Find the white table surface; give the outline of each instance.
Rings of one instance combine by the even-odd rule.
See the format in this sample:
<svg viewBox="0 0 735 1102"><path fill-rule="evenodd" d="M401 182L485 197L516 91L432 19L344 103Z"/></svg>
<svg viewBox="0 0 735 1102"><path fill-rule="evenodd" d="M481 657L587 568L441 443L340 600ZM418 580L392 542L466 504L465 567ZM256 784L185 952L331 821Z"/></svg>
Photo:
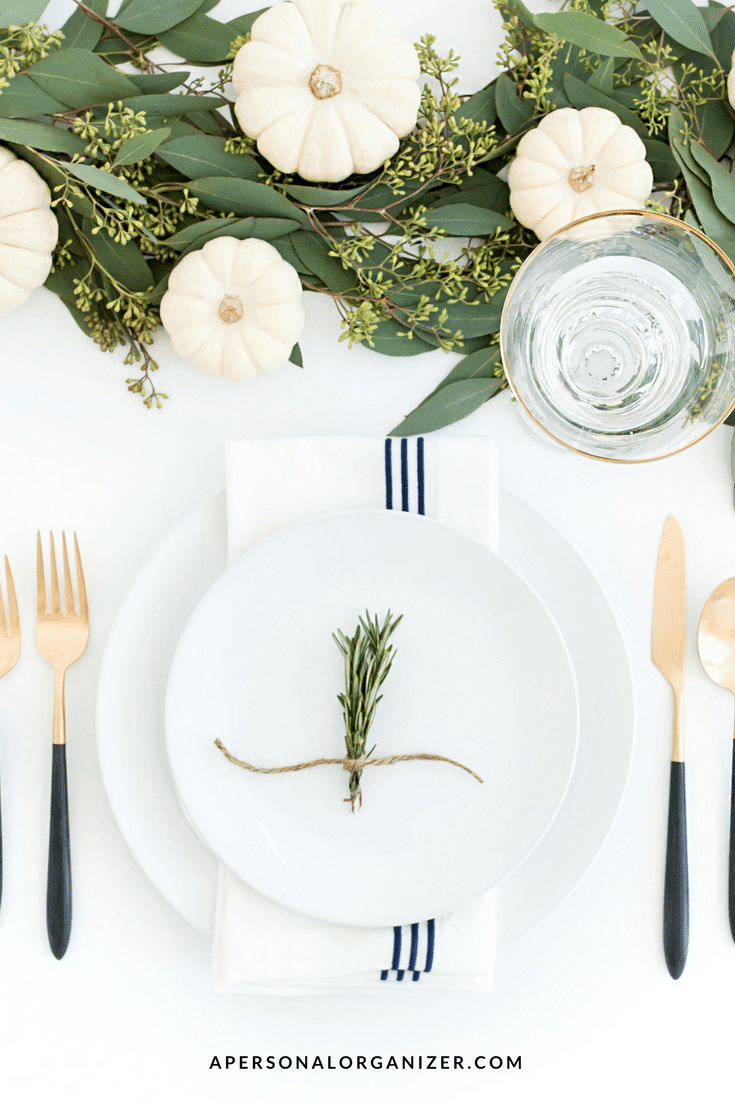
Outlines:
<svg viewBox="0 0 735 1102"><path fill-rule="evenodd" d="M0 746L5 866L0 928L0 1092L11 1102L50 1096L65 1099L345 1099L581 1099L725 1097L732 1067L735 949L727 923L726 875L732 699L707 681L698 664L693 633L704 601L715 585L735 572L735 518L728 472L729 429L720 428L692 450L662 462L626 468L590 461L540 443L522 426L507 392L447 432L488 435L498 442L501 484L526 500L559 528L595 571L617 612L633 664L639 730L631 781L613 832L583 882L539 928L499 956L492 995L458 996L416 990L409 1001L349 997L272 999L213 994L209 945L171 910L141 872L116 827L102 784L95 745L94 707L98 670L112 618L134 575L179 519L224 484L224 442L244 436L383 435L425 396L455 361L440 352L401 361L337 344L339 325L328 300L309 297L303 371L287 364L273 376L242 385L210 379L176 357L163 333L157 343L161 388L172 395L162 411L149 411L125 389L122 355L103 355L77 328L58 299L40 289L26 306L0 322L0 550L11 557L20 602L24 645L19 665L0 685ZM52 674L33 646L37 528L78 530L93 615L89 648L67 680L68 756L74 890L74 929L67 955L58 963L47 948L45 920ZM668 978L660 934L672 694L649 658L651 598L657 545L663 520L672 511L681 521L687 543L689 627L686 712L692 934L687 968L678 983ZM462 5L392 0L411 37L430 29L464 56L462 87L476 89L491 76L498 17L483 0L462 0ZM521 1058L521 1069L454 1071L209 1071L214 1056L320 1057L405 1055Z"/></svg>

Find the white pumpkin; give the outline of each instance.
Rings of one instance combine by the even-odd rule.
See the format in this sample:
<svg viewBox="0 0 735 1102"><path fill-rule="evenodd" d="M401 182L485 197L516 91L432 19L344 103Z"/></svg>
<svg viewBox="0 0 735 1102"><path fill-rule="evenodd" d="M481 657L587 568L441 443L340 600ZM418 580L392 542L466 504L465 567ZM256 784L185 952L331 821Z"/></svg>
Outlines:
<svg viewBox="0 0 735 1102"><path fill-rule="evenodd" d="M519 222L534 231L541 240L568 223L597 212L641 208L649 196L653 185L653 173L647 161L644 143L632 128L622 124L614 113L603 108L587 107L581 110L561 107L544 117L538 127L525 134L518 145L516 156L509 166L510 205Z"/></svg>
<svg viewBox="0 0 735 1102"><path fill-rule="evenodd" d="M410 133L416 122L420 98L418 83L420 68L415 46L401 36L397 19L370 0L298 0L275 4L254 21L251 41L243 45L236 55L232 78L237 96L235 112L245 134L256 139L259 152L280 171L314 181L337 182L354 173L370 173L397 152L400 138Z"/></svg>
<svg viewBox="0 0 735 1102"><path fill-rule="evenodd" d="M4 147L0 147L0 316L4 316L27 301L33 291L44 283L50 271L53 250L58 240L58 223L50 208L51 197L47 185L35 170Z"/></svg>
<svg viewBox="0 0 735 1102"><path fill-rule="evenodd" d="M296 270L284 260L273 246L259 239L239 239L223 236L208 241L202 248L187 255L174 268L160 306L161 319L178 354L206 373L236 380L244 380L273 372L287 360L303 329L305 317L301 304L302 286Z"/></svg>
<svg viewBox="0 0 735 1102"><path fill-rule="evenodd" d="M731 59L731 69L728 75L727 84L727 92L728 100L731 106L735 108L735 51L734 49Z"/></svg>

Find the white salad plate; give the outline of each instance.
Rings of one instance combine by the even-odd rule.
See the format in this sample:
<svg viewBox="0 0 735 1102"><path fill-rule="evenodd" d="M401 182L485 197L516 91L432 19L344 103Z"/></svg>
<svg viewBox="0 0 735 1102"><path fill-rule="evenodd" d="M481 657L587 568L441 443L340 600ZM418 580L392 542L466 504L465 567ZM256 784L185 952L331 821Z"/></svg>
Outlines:
<svg viewBox="0 0 735 1102"><path fill-rule="evenodd" d="M296 524L255 543L216 580L191 614L173 658L166 699L165 724L168 754L177 791L190 821L206 845L242 880L285 907L333 923L361 926L398 926L454 911L496 885L527 858L551 825L569 785L577 747L578 710L573 668L562 636L542 600L514 568L476 539L427 517L384 510L339 511ZM240 769L213 744L218 737L235 757L260 767L275 768L345 755L344 726L338 694L344 690L344 662L332 633L352 634L365 610L382 621L389 609L403 617L392 639L397 653L369 737L374 757L428 753L465 763L482 781L444 761L412 760L363 769L364 802L351 813L345 769L339 763L268 775Z"/></svg>
<svg viewBox="0 0 735 1102"><path fill-rule="evenodd" d="M219 862L190 826L176 794L164 740L164 699L174 649L194 607L227 566L226 496L222 492L199 506L169 535L140 571L119 609L108 640L100 674L97 708L98 749L104 782L115 817L136 860L163 897L203 936L212 938ZM575 670L580 708L579 749L566 798L552 825L530 856L498 886L498 947L502 950L533 929L562 902L588 869L611 829L627 783L634 745L634 705L631 673L621 632L603 590L580 556L551 524L524 502L501 488L499 495L500 552L535 588L550 609L564 637Z"/></svg>

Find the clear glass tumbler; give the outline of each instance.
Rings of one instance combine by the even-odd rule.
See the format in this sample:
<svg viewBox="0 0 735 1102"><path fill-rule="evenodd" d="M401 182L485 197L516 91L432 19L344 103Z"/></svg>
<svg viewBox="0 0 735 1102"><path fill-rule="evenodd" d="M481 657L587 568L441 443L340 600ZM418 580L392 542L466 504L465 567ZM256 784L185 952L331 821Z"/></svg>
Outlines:
<svg viewBox="0 0 735 1102"><path fill-rule="evenodd" d="M520 267L508 292L501 321L500 340L504 365L513 393L531 425L559 443L586 455L611 461L638 462L664 457L691 445L715 428L735 408L735 266L718 246L697 229L670 216L644 211L624 211L593 215L565 227L542 242Z"/></svg>

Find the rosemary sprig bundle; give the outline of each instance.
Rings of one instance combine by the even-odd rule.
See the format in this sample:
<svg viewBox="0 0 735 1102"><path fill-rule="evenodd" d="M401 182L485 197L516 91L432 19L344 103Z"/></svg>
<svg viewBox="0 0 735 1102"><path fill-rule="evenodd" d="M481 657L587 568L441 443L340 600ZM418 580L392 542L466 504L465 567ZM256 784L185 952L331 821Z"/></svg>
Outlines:
<svg viewBox="0 0 735 1102"><path fill-rule="evenodd" d="M381 626L377 614L373 620L366 609L365 618L360 617L354 636L349 637L339 630L332 635L345 659L345 692L337 695L343 710L347 756L349 760L363 762L373 753L375 746L366 752L367 739L378 703L383 698L379 691L391 668L396 652L389 640L403 617L394 619L389 609ZM362 805L360 782L362 768L350 770L349 795L353 813L356 800Z"/></svg>

